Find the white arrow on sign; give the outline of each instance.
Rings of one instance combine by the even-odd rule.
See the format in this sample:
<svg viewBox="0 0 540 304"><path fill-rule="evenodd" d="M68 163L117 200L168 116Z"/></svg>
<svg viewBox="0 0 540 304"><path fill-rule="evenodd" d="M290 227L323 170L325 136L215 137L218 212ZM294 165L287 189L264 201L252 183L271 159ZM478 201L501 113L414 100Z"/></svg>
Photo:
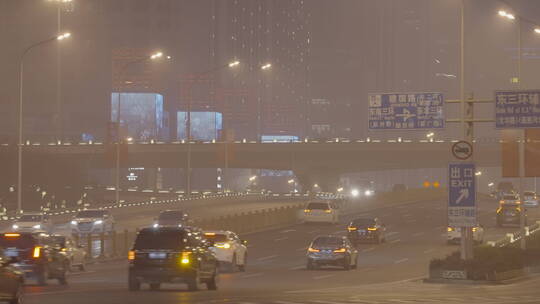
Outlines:
<svg viewBox="0 0 540 304"><path fill-rule="evenodd" d="M469 196L469 189L466 188L459 190L460 194L460 195L456 201L456 204L458 204L463 200L468 198Z"/></svg>
<svg viewBox="0 0 540 304"><path fill-rule="evenodd" d="M416 116L415 114L411 114L409 110L407 109L403 109L403 113L401 114L396 114L397 117L402 117L404 122L406 122L408 119Z"/></svg>

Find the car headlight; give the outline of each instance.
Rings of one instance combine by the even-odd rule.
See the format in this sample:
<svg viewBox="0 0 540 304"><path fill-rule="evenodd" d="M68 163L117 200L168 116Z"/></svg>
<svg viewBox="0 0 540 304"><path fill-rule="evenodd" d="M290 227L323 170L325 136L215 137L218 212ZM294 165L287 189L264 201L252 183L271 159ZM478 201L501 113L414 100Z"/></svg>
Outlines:
<svg viewBox="0 0 540 304"><path fill-rule="evenodd" d="M41 225L39 224L35 225L34 224L33 229L40 229L41 227Z"/></svg>
<svg viewBox="0 0 540 304"><path fill-rule="evenodd" d="M13 229L17 229L20 227L16 224L13 224L12 227Z"/></svg>
<svg viewBox="0 0 540 304"><path fill-rule="evenodd" d="M103 223L103 221L101 220L96 220L94 223L94 224L99 225Z"/></svg>
<svg viewBox="0 0 540 304"><path fill-rule="evenodd" d="M72 225L76 225L79 223L75 220L72 220L71 223Z"/></svg>
<svg viewBox="0 0 540 304"><path fill-rule="evenodd" d="M159 224L158 223L154 223L153 226L153 228L158 228L159 226Z"/></svg>

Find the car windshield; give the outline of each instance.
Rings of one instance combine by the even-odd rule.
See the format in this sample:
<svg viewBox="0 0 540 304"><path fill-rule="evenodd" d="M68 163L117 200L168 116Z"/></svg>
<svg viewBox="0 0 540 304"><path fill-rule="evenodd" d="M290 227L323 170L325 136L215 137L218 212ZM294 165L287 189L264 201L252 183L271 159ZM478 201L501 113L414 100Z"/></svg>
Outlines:
<svg viewBox="0 0 540 304"><path fill-rule="evenodd" d="M339 237L320 237L316 239L313 242L312 246L315 248L326 247L335 248L339 248L343 246L343 239Z"/></svg>
<svg viewBox="0 0 540 304"><path fill-rule="evenodd" d="M355 219L351 224L351 226L358 227L370 227L375 225L375 220L373 219L363 218L361 219Z"/></svg>
<svg viewBox="0 0 540 304"><path fill-rule="evenodd" d="M187 240L185 238L187 234L183 231L172 231L150 230L146 230L139 233L135 241L134 248L136 250L149 250L153 249L172 250L179 250L183 249L186 245Z"/></svg>
<svg viewBox="0 0 540 304"><path fill-rule="evenodd" d="M160 220L181 220L185 218L186 216L184 212L178 211L168 211L170 212L166 212L160 213L160 214L158 218Z"/></svg>
<svg viewBox="0 0 540 304"><path fill-rule="evenodd" d="M328 203L316 202L312 202L307 205L306 209L315 210L326 210L330 209Z"/></svg>
<svg viewBox="0 0 540 304"><path fill-rule="evenodd" d="M227 240L227 236L224 234L209 233L205 233L204 235L207 240L212 241L217 243L218 242L226 242Z"/></svg>
<svg viewBox="0 0 540 304"><path fill-rule="evenodd" d="M536 195L534 192L524 192L524 196L532 197Z"/></svg>
<svg viewBox="0 0 540 304"><path fill-rule="evenodd" d="M18 220L18 221L23 222L38 222L42 221L43 216L41 215L22 215Z"/></svg>
<svg viewBox="0 0 540 304"><path fill-rule="evenodd" d="M29 234L3 233L5 234L0 234L0 248L11 248L24 249L33 248L37 244L37 240Z"/></svg>
<svg viewBox="0 0 540 304"><path fill-rule="evenodd" d="M66 238L65 236L61 236L55 235L56 236L51 236L44 238L43 242L48 245L51 246L58 246L65 247L66 243Z"/></svg>
<svg viewBox="0 0 540 304"><path fill-rule="evenodd" d="M100 218L104 216L105 215L105 211L99 210L85 210L87 211L82 211L78 213L76 217L79 218Z"/></svg>

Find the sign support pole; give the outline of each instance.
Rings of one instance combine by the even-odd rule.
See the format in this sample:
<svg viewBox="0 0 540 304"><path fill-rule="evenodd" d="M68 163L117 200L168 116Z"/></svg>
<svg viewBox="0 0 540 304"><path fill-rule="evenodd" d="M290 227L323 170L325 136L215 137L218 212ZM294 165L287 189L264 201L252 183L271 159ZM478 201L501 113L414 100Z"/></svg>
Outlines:
<svg viewBox="0 0 540 304"><path fill-rule="evenodd" d="M473 123L466 124L465 119L465 86L465 0L461 0L460 41L461 52L460 57L460 92L461 124L463 135L463 139L473 144ZM473 235L472 227L461 227L461 258L464 260L468 260L473 258Z"/></svg>

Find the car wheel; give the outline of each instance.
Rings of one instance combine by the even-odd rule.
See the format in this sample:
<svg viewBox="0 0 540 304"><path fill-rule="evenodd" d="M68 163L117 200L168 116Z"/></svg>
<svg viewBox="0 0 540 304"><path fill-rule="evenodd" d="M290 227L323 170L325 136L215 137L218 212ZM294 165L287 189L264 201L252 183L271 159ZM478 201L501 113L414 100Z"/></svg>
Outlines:
<svg viewBox="0 0 540 304"><path fill-rule="evenodd" d="M308 269L306 270L315 270L316 268L316 264L312 259L308 259L306 268Z"/></svg>
<svg viewBox="0 0 540 304"><path fill-rule="evenodd" d="M343 269L348 271L349 270L351 269L351 262L350 257L348 258L344 258L343 263Z"/></svg>
<svg viewBox="0 0 540 304"><path fill-rule="evenodd" d="M194 275L187 281L187 286L189 291L197 291L199 288L199 283L200 281L198 272L196 271Z"/></svg>
<svg viewBox="0 0 540 304"><path fill-rule="evenodd" d="M128 283L128 287L129 291L136 291L140 290L140 282L134 277L130 275L129 274Z"/></svg>
<svg viewBox="0 0 540 304"><path fill-rule="evenodd" d="M57 278L59 284L62 285L67 285L67 272L69 268L69 263L67 262L65 263L64 264L64 268L62 273L61 276Z"/></svg>
<svg viewBox="0 0 540 304"><path fill-rule="evenodd" d="M160 283L151 283L149 284L150 290L155 291L159 290L160 288Z"/></svg>
<svg viewBox="0 0 540 304"><path fill-rule="evenodd" d="M78 266L79 271L85 271L86 268L85 265L84 261L81 261L81 265L80 263Z"/></svg>
<svg viewBox="0 0 540 304"><path fill-rule="evenodd" d="M243 259L243 263L242 265L238 265L238 269L240 272L244 272L246 271L247 263L247 254L245 254Z"/></svg>
<svg viewBox="0 0 540 304"><path fill-rule="evenodd" d="M37 274L37 284L41 286L43 286L47 285L47 280L49 276L48 270L46 266L44 266L42 271Z"/></svg>
<svg viewBox="0 0 540 304"><path fill-rule="evenodd" d="M22 304L22 289L23 291L22 282L18 287L16 292L14 295L13 299L12 299L7 303L12 304Z"/></svg>
<svg viewBox="0 0 540 304"><path fill-rule="evenodd" d="M236 272L238 268L237 259L236 253L235 255L234 253L231 261L231 262L229 266L229 272Z"/></svg>
<svg viewBox="0 0 540 304"><path fill-rule="evenodd" d="M211 279L210 279L206 282L206 286L208 290L217 290L218 288L219 272L217 266L216 266L214 274Z"/></svg>
<svg viewBox="0 0 540 304"><path fill-rule="evenodd" d="M357 269L358 267L358 256L355 260L354 266L353 264L351 267L353 269Z"/></svg>

